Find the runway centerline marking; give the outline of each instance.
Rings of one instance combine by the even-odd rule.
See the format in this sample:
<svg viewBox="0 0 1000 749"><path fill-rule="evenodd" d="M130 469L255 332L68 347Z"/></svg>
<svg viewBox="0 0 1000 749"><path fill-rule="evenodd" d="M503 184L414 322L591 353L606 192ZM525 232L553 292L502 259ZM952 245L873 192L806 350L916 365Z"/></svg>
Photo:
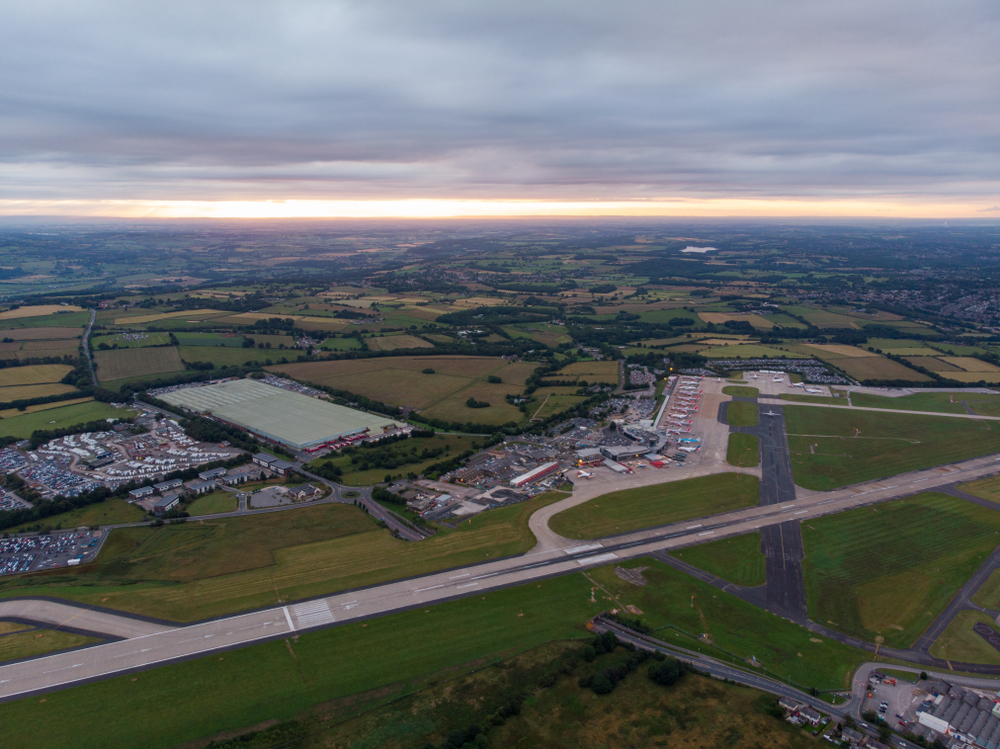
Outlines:
<svg viewBox="0 0 1000 749"><path fill-rule="evenodd" d="M426 588L414 590L414 594L431 590L444 587L444 584L439 584L441 585L437 585Z"/></svg>

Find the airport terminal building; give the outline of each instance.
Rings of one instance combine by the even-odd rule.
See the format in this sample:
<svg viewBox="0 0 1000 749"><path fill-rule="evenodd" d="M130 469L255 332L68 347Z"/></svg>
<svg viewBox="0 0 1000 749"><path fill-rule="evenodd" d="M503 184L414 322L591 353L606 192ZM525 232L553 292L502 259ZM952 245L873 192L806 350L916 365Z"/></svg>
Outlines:
<svg viewBox="0 0 1000 749"><path fill-rule="evenodd" d="M200 387L184 388L157 396L162 400L175 406L231 424L296 451L316 448L341 438L365 434L379 434L398 425L392 419L333 404L327 401L263 383L253 379L240 379Z"/></svg>

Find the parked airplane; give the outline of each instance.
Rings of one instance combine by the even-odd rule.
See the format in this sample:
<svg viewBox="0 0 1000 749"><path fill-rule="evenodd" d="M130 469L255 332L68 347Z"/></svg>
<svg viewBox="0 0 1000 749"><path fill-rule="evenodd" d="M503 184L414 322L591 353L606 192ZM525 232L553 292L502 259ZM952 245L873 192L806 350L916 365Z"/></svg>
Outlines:
<svg viewBox="0 0 1000 749"><path fill-rule="evenodd" d="M681 438L677 441L681 442L688 443L696 443L700 442L700 438Z"/></svg>
<svg viewBox="0 0 1000 749"><path fill-rule="evenodd" d="M781 416L781 414L770 411L763 413L764 416Z"/></svg>
<svg viewBox="0 0 1000 749"><path fill-rule="evenodd" d="M696 452L701 448L697 447L678 447L677 450L687 453L692 453Z"/></svg>
<svg viewBox="0 0 1000 749"><path fill-rule="evenodd" d="M594 474L590 473L581 470L579 471L578 472L578 477L581 478L590 479L592 478Z"/></svg>

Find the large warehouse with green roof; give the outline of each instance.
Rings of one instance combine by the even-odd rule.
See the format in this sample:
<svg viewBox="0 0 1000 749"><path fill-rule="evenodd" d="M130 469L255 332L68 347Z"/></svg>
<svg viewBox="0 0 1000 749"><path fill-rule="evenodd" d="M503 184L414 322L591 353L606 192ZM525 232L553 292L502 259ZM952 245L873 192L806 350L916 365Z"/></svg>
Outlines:
<svg viewBox="0 0 1000 749"><path fill-rule="evenodd" d="M338 438L366 433L380 433L397 425L392 419L333 404L323 400L263 383L253 379L241 379L199 387L184 388L157 396L163 401L200 414L205 414L245 429L296 451L319 446Z"/></svg>

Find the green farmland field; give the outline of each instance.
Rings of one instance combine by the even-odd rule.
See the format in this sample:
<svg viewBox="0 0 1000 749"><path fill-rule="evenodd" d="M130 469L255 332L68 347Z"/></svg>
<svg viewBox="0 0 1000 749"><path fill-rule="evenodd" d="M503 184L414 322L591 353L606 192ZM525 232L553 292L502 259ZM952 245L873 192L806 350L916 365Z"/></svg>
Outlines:
<svg viewBox="0 0 1000 749"><path fill-rule="evenodd" d="M1000 513L956 498L927 492L914 497L853 510L802 523L805 554L803 566L810 618L846 633L872 641L880 635L888 646L909 647L994 549L1000 537Z"/></svg>
<svg viewBox="0 0 1000 749"><path fill-rule="evenodd" d="M534 510L567 496L555 491L512 506L486 512L417 544L393 538L387 530L376 528L370 516L351 505L334 504L309 506L273 514L215 519L156 528L147 526L114 530L95 563L52 574L5 578L0 584L0 596L51 595L175 621L191 621L392 580L525 552L536 543L527 523Z"/></svg>
<svg viewBox="0 0 1000 749"><path fill-rule="evenodd" d="M972 458L1000 451L1000 423L918 414L901 414L864 411L785 406L784 410L795 483L807 489L824 490Z"/></svg>
<svg viewBox="0 0 1000 749"><path fill-rule="evenodd" d="M671 553L671 555L718 577L740 586L751 587L762 585L766 582L766 560L761 550L761 534L755 533L723 539L685 548Z"/></svg>
<svg viewBox="0 0 1000 749"><path fill-rule="evenodd" d="M713 475L609 493L555 515L550 522L551 529L564 537L576 539L596 538L646 528L659 526L682 520L715 514L754 505L759 502L759 481L755 476L735 473L721 473Z"/></svg>
<svg viewBox="0 0 1000 749"><path fill-rule="evenodd" d="M14 436L28 439L35 430L47 430L58 429L105 418L126 418L134 416L136 412L131 409L115 409L105 403L93 401L57 407L0 420L0 436Z"/></svg>

